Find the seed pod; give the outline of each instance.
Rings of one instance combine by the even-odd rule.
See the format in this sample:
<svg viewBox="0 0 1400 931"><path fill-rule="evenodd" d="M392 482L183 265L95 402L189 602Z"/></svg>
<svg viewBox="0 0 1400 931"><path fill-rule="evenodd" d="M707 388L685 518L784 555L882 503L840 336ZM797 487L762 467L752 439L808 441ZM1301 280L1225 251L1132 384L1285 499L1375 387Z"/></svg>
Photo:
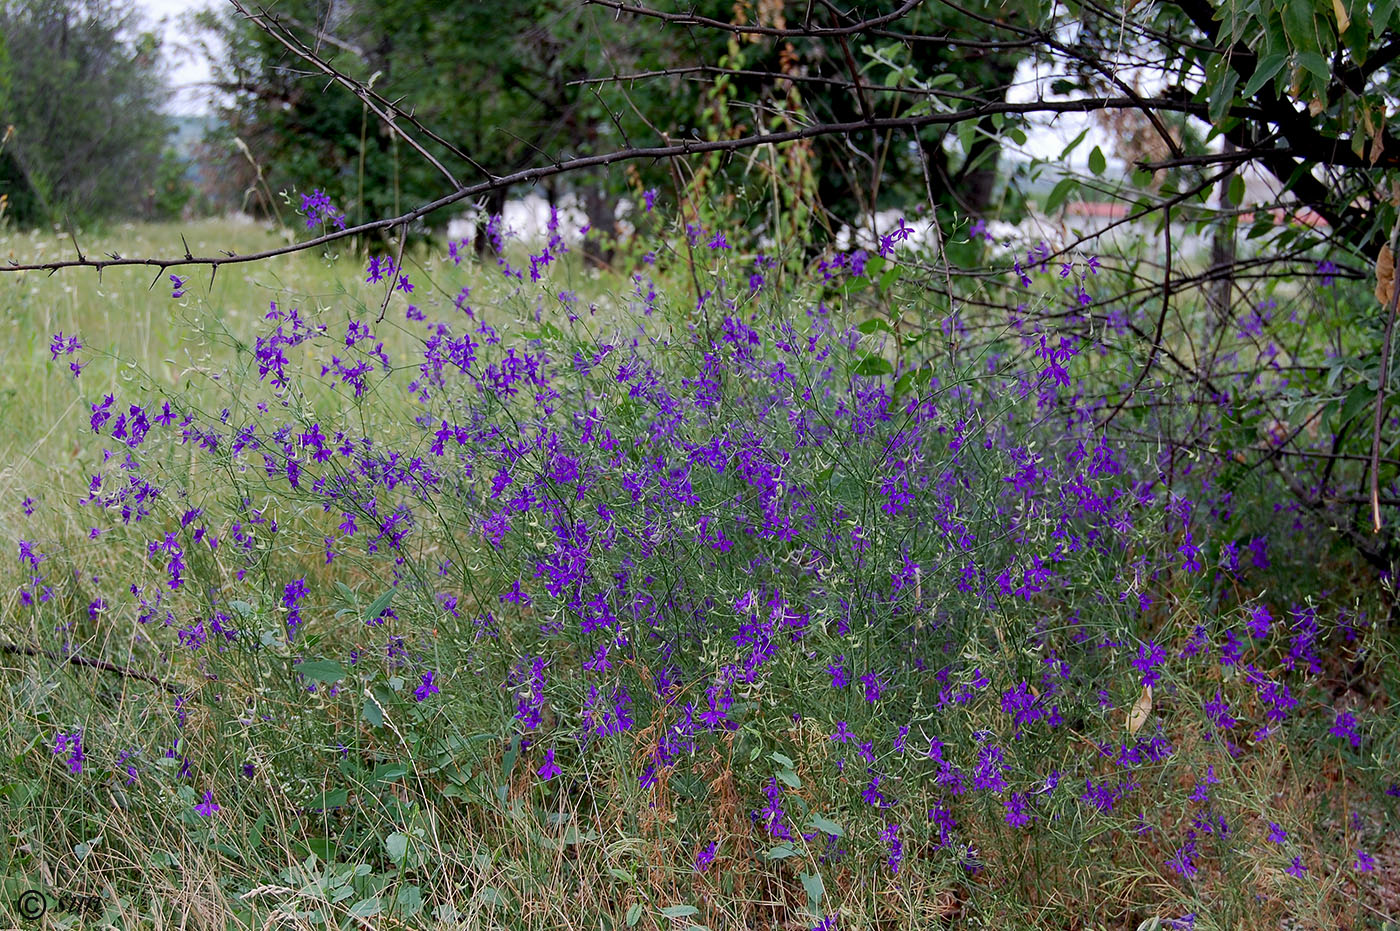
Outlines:
<svg viewBox="0 0 1400 931"><path fill-rule="evenodd" d="M1377 281L1375 294L1379 302L1383 305L1388 306L1393 297L1395 284L1395 269L1394 254L1389 246L1385 245L1381 249L1376 262L1376 269Z"/></svg>

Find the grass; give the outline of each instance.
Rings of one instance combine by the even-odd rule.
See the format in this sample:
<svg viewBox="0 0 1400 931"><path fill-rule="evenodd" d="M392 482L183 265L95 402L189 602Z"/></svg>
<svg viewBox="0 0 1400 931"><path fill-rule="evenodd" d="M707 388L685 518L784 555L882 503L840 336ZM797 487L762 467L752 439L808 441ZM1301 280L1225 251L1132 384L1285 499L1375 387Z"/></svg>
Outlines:
<svg viewBox="0 0 1400 931"><path fill-rule="evenodd" d="M10 336L0 383L0 502L9 553L43 555L0 562L6 637L30 651L4 654L2 911L38 889L58 926L143 928L384 927L544 928L917 927L1280 927L1285 921L1379 928L1397 905L1395 643L1379 589L1296 531L1276 530L1269 566L1226 567L1244 524L1210 517L1211 482L1180 476L1207 570L1183 568L1183 527L1167 496L1136 506L1127 491L1155 466L1119 448L1121 472L1082 465L1096 438L1059 425L1078 404L993 309L980 321L995 340L949 359L931 347L942 315L911 267L885 287L854 276L746 290L751 263L703 251L693 271L683 241L647 267L660 296L649 313L629 275L583 271L573 254L556 257L541 285L423 251L405 263L415 287L377 321L385 286L365 283L363 257L300 254L191 281L183 298L141 273L0 278ZM259 228L215 224L111 230L84 250L168 254L257 250L281 239ZM170 401L177 420L136 448L91 427L92 405L111 393L116 415ZM476 361L458 372L433 340L435 320L476 338ZM1126 363L1066 347L1074 378L1113 382ZM0 248L17 259L63 254L65 237L8 234ZM59 329L83 339L77 380L46 348ZM353 453L310 459L312 427L351 438ZM61 661L66 651L157 676L181 695L138 677ZM1330 589L1278 594L1309 563ZM1266 603L1278 621L1264 638L1247 634L1249 612ZM1263 497L1235 504L1255 528L1275 524ZM415 398L426 350L447 373ZM909 307L896 345L874 315ZM1244 635L1244 663L1220 663L1228 632ZM372 362L359 391L333 369ZM1333 731L1342 711L1357 716L1357 742ZM278 326L288 385L273 387ZM97 474L110 505L81 504ZM255 426L260 446L231 451L242 428ZM1029 465L1043 467L1019 493L1010 481ZM352 320L376 334L346 345ZM1086 500L1128 522L1111 528ZM465 285L472 318L453 306ZM185 581L170 585L177 550Z"/></svg>

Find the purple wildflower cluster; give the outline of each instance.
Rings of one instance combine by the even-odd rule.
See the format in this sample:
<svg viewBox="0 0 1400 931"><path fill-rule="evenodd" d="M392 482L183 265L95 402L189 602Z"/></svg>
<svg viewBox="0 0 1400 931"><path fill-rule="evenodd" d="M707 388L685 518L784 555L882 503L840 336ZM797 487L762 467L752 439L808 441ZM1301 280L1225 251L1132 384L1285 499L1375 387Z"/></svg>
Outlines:
<svg viewBox="0 0 1400 931"><path fill-rule="evenodd" d="M820 866L863 857L900 884L938 860L953 876L991 875L1004 850L1081 828L1142 843L1168 878L1199 879L1242 840L1245 808L1222 784L1324 708L1315 687L1343 634L1323 606L1251 584L1270 566L1270 538L1224 531L1233 502L1214 474L1185 473L1107 432L1092 343L1072 323L1096 312L1085 284L1101 272L1097 257L1058 265L1069 320L1038 318L1021 304L965 373L908 355L919 340L854 317L833 298L874 267L890 268L915 230L901 221L876 248L821 257L801 289L773 298L774 256L749 255L721 229L687 231L741 286L701 280L712 328L672 326L649 262L632 271L635 314L623 325L552 281L570 248L556 212L526 274L499 257L501 295L452 286L439 301L426 282L400 321L411 341L374 324L272 305L242 362L247 375L217 413L119 388L86 402L97 444L82 526L142 541L139 577L82 581L77 622L95 629L132 616L148 638L192 657L213 682L236 659L293 657L301 700L347 704L356 732L338 731L327 747L362 748L389 715L446 761L475 751L425 724L457 702L496 716L513 772L488 791L543 799L628 776L628 792L743 795L726 823L684 818L696 874L707 874L728 831L746 833L777 859L809 851ZM179 702L177 741L115 757L122 779L146 778L143 759L163 759L172 779L193 780L199 760ZM20 539L18 604L44 618L55 591L40 568L59 548ZM1325 705L1329 736L1354 751L1377 739L1367 708ZM390 256L371 257L365 281L405 301L415 285ZM75 777L84 773L83 731L60 730L52 747ZM1044 242L1015 261L1017 286L1056 271ZM344 220L319 190L302 200L309 227ZM59 331L50 343L52 362L83 347ZM280 726L251 701L241 726ZM1309 867L1289 847L1288 875L1305 882ZM193 811L205 819L221 810L209 790ZM953 320L943 331L955 347L972 332ZM497 216L484 230L499 245L510 234ZM1374 858L1352 846L1346 860L1368 871ZM1288 833L1273 823L1264 843L1284 846ZM199 470L228 484L212 493Z"/></svg>

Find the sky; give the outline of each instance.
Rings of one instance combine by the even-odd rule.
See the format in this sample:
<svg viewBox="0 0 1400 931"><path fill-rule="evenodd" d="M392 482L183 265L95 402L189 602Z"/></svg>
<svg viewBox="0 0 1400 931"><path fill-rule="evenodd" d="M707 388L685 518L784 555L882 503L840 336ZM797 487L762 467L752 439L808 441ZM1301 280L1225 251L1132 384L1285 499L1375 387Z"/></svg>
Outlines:
<svg viewBox="0 0 1400 931"><path fill-rule="evenodd" d="M227 4L214 0L136 0L135 6L141 13L151 28L163 23L164 51L175 96L167 107L167 111L176 115L200 115L209 112L207 83L211 80L212 74L208 62L193 51L190 34L180 26L179 19L186 14Z"/></svg>

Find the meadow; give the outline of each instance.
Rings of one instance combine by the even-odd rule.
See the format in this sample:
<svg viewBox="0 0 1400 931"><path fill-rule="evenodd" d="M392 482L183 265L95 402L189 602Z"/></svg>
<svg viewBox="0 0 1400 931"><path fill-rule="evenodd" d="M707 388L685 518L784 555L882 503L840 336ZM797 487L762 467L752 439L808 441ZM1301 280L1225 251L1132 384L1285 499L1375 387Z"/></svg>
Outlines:
<svg viewBox="0 0 1400 931"><path fill-rule="evenodd" d="M478 259L465 240L393 250L313 252L218 271L24 273L0 279L6 338L0 375L0 650L5 726L0 729L0 913L16 927L253 928L1395 928L1400 909L1400 730L1391 698L1400 684L1393 584L1325 536L1258 471L1231 470L1235 452L1266 444L1270 425L1216 411L1221 456L1177 455L1169 406L1134 405L1116 434L1102 427L1139 364L1153 309L1098 302L1138 267L1127 261L1015 242L1015 271L977 276L961 297L895 229L858 252L741 253L721 224L683 223L650 203L607 271L587 267L556 225L534 243L493 224L500 252ZM81 233L82 249L133 255L257 251L296 233L213 222ZM1287 282L1275 299L1322 308L1366 297L1365 282ZM71 253L67 234L3 232L0 260ZM974 229L952 231L971 270L987 258ZM1189 332L1164 350L1186 356Z"/></svg>

